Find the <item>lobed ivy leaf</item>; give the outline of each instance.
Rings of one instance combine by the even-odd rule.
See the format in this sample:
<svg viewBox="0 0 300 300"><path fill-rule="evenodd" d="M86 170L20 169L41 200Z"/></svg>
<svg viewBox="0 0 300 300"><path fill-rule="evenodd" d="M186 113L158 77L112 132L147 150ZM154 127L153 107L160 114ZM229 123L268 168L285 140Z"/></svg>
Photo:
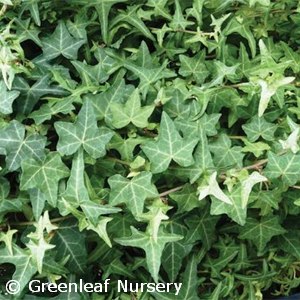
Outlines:
<svg viewBox="0 0 300 300"><path fill-rule="evenodd" d="M182 236L174 234L165 233L162 229L159 230L156 242L152 236L147 233L141 232L135 228L131 226L131 230L132 234L130 237L116 238L115 241L120 244L124 246L128 246L142 248L146 254L146 258L148 269L151 275L155 282L158 282L158 278L159 268L161 264L161 256L164 248L166 244L171 242L175 242L183 238Z"/></svg>
<svg viewBox="0 0 300 300"><path fill-rule="evenodd" d="M58 194L58 184L59 180L68 176L69 174L69 169L63 163L59 154L55 152L51 152L42 160L38 161L32 158L22 161L21 166L22 170L22 174L20 184L20 189L25 190L33 188L37 188L44 193L47 199L48 203L54 207L56 207Z"/></svg>
<svg viewBox="0 0 300 300"><path fill-rule="evenodd" d="M112 115L112 125L116 128L121 128L126 126L131 123L137 127L142 128L147 127L148 123L148 119L154 110L154 106L150 105L141 107L141 101L138 88L131 95L124 105L117 103L113 103L110 108Z"/></svg>
<svg viewBox="0 0 300 300"><path fill-rule="evenodd" d="M59 140L58 142L57 149L61 155L70 155L75 153L82 146L85 151L94 158L98 158L105 155L105 147L111 138L113 134L107 127L98 128L95 115L90 101L86 100L84 103L79 113L75 123L61 122L56 122L54 126L59 136Z"/></svg>
<svg viewBox="0 0 300 300"><path fill-rule="evenodd" d="M154 173L159 173L165 171L168 167L172 159L180 165L186 167L192 165L194 161L192 156L192 152L194 148L197 143L197 140L191 138L187 139L182 138L177 131L173 122L167 114L163 112L161 121L161 125L157 141L150 141L145 143L142 147L143 152L145 153L151 162L151 171Z"/></svg>
<svg viewBox="0 0 300 300"><path fill-rule="evenodd" d="M279 223L279 219L277 216L267 215L269 216L262 217L260 221L253 218L248 218L244 227L240 230L239 238L252 240L256 247L258 252L262 252L267 244L273 236L284 234L286 231Z"/></svg>
<svg viewBox="0 0 300 300"><path fill-rule="evenodd" d="M18 169L21 165L22 161L31 158L40 161L45 157L44 150L46 143L46 138L38 134L28 134L25 137L25 126L17 121L14 120L9 123L7 127L0 129L0 147L5 149L6 155L6 159L7 167L10 171L14 171Z"/></svg>
<svg viewBox="0 0 300 300"><path fill-rule="evenodd" d="M122 203L127 203L128 208L132 213L135 217L143 212L144 205L144 201L148 198L154 198L158 196L158 193L155 186L151 182L152 176L150 172L142 172L130 180L129 180L118 174L113 176L108 179L108 182L111 188L110 197L110 204L114 205Z"/></svg>

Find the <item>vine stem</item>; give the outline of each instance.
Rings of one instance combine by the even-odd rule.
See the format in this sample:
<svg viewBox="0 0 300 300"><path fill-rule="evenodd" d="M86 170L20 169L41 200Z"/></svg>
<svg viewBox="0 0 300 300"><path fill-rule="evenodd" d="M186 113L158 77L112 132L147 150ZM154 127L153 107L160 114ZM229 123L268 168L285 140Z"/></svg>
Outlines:
<svg viewBox="0 0 300 300"><path fill-rule="evenodd" d="M184 186L185 185L181 185L181 186L176 187L166 191L159 194L160 197L163 197L168 195L174 192L181 190Z"/></svg>
<svg viewBox="0 0 300 300"><path fill-rule="evenodd" d="M1 224L0 227L1 227L5 225L6 226L28 226L33 225L37 222L33 221L27 221L23 222L13 222L6 224ZM69 219L73 217L72 215L69 215L67 216L55 218L50 220L51 223L56 223L61 222L65 220Z"/></svg>

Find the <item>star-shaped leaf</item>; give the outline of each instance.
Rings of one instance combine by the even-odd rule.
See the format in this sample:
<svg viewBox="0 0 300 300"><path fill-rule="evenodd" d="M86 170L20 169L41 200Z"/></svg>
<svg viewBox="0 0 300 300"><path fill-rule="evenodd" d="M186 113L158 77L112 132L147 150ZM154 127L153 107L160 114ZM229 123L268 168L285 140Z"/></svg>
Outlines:
<svg viewBox="0 0 300 300"><path fill-rule="evenodd" d="M242 126L243 129L247 135L248 138L250 142L254 142L261 137L266 140L270 141L274 140L274 134L277 128L278 127L274 124L270 123L265 120L264 117L258 117L257 115L252 118L251 118L250 122Z"/></svg>
<svg viewBox="0 0 300 300"><path fill-rule="evenodd" d="M214 154L213 160L216 167L221 168L230 168L234 167L241 168L243 164L243 159L244 155L245 154L241 153L242 147L238 146L235 146L231 147L231 142L230 138L226 135L225 134L221 134L218 139L214 142L210 143L209 147L210 151Z"/></svg>
<svg viewBox="0 0 300 300"><path fill-rule="evenodd" d="M59 96L66 95L66 91L59 86L51 85L49 83L49 76L45 75L37 80L31 87L28 83L28 81L21 77L17 77L14 81L13 88L18 91L20 91L20 96L16 102L17 106L16 108L20 113L27 114L31 112L37 102L42 96L47 95L55 95Z"/></svg>
<svg viewBox="0 0 300 300"><path fill-rule="evenodd" d="M42 40L43 50L44 56L49 60L53 59L62 54L65 58L72 59L77 59L77 55L79 48L86 42L82 39L75 39L70 35L64 22L60 21L57 26L51 37L45 38Z"/></svg>
<svg viewBox="0 0 300 300"><path fill-rule="evenodd" d="M160 227L157 238L157 241L154 240L152 236L147 233L141 232L132 226L131 227L132 234L130 237L116 238L115 241L120 244L124 246L128 246L141 248L145 251L146 255L146 260L149 271L151 275L155 282L158 282L158 276L159 270L161 263L161 258L163 250L166 244L170 242L175 242L183 238L180 235L165 233Z"/></svg>
<svg viewBox="0 0 300 300"><path fill-rule="evenodd" d="M179 57L181 64L181 66L179 70L179 74L185 77L191 76L198 84L202 84L209 75L209 71L204 63L204 52L199 52L198 54L193 57L189 57L185 55L180 55Z"/></svg>
<svg viewBox="0 0 300 300"><path fill-rule="evenodd" d="M193 159L192 152L198 141L193 138L187 138L189 139L182 138L176 129L174 123L167 114L168 113L163 112L161 121L161 125L157 141L150 141L145 143L142 147L143 152L147 155L151 163L151 169L153 173L159 173L165 171L168 167L172 159L180 165L184 167L187 167L193 164L194 160Z"/></svg>
<svg viewBox="0 0 300 300"><path fill-rule="evenodd" d="M46 142L46 138L38 134L28 134L25 138L25 126L17 121L13 119L8 126L0 130L0 147L5 149L6 155L6 163L7 168L11 171L17 170L20 166L22 161L29 158L33 158L38 161L44 159L44 150Z"/></svg>
<svg viewBox="0 0 300 300"><path fill-rule="evenodd" d="M112 125L116 128L121 128L126 126L131 123L140 128L145 128L148 124L148 119L152 113L154 109L154 105L150 105L141 107L141 101L138 88L131 95L125 104L114 103L111 105L112 121Z"/></svg>
<svg viewBox="0 0 300 300"><path fill-rule="evenodd" d="M289 152L285 154L281 155L276 155L270 151L268 154L268 163L264 171L264 175L270 179L270 180L280 178L283 182L283 183L291 186L297 183L300 179L299 167L300 167L300 154L294 154Z"/></svg>
<svg viewBox="0 0 300 300"><path fill-rule="evenodd" d="M129 180L118 174L113 176L108 179L108 182L111 188L110 197L110 204L115 205L121 203L126 203L126 204L135 217L143 212L144 205L144 201L148 198L154 198L158 196L158 193L155 186L151 182L152 175L148 172L142 172L130 180Z"/></svg>
<svg viewBox="0 0 300 300"><path fill-rule="evenodd" d="M201 239L203 245L207 250L211 248L212 243L215 239L215 228L218 221L220 217L210 215L210 210L208 205L204 210L199 211L199 214L188 217L185 221L189 228L188 235L187 233L186 243L193 243Z"/></svg>
<svg viewBox="0 0 300 300"><path fill-rule="evenodd" d="M246 223L244 227L242 227L239 236L239 238L253 241L259 252L263 251L266 245L271 239L274 236L280 235L285 233L286 231L279 223L279 219L277 216L270 215L263 217L259 220L252 218L248 218Z"/></svg>
<svg viewBox="0 0 300 300"><path fill-rule="evenodd" d="M54 125L59 137L57 149L61 155L69 155L73 154L82 146L85 151L94 158L98 158L104 156L106 152L104 148L114 134L106 127L98 128L94 111L93 107L90 101L86 100L83 105L78 115L75 123L60 122L56 122Z"/></svg>
<svg viewBox="0 0 300 300"><path fill-rule="evenodd" d="M32 188L37 188L41 190L45 195L47 197L48 203L55 207L56 207L58 188L58 184L59 180L68 176L69 172L68 168L64 165L59 154L55 152L50 152L43 161L38 161L34 159L29 159L22 161L21 168L22 166L22 173L20 185L21 190L26 190Z"/></svg>

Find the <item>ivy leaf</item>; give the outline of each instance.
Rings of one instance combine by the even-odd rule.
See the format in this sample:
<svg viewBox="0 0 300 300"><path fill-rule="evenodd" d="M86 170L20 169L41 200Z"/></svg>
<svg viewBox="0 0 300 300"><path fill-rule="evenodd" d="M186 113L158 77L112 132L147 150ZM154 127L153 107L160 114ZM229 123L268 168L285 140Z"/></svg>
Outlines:
<svg viewBox="0 0 300 300"><path fill-rule="evenodd" d="M0 130L0 147L5 149L6 155L6 160L7 168L11 171L17 170L25 159L32 158L38 161L42 160L45 156L44 154L44 150L46 143L46 138L38 134L28 134L25 138L25 126L13 119L8 126Z"/></svg>
<svg viewBox="0 0 300 300"><path fill-rule="evenodd" d="M277 241L280 248L284 251L294 256L298 259L300 258L300 235L298 230L292 230L278 237Z"/></svg>
<svg viewBox="0 0 300 300"><path fill-rule="evenodd" d="M288 84L294 81L295 77L284 77L276 80L272 80L270 84L267 80L258 79L258 83L261 87L261 95L259 104L258 115L260 117L263 115L268 105L271 98L275 94L278 89L279 88Z"/></svg>
<svg viewBox="0 0 300 300"><path fill-rule="evenodd" d="M276 155L270 151L268 154L268 163L264 171L264 175L270 179L270 180L279 178L286 184L290 186L295 185L300 178L299 170L300 160L300 155L294 154L290 152L282 155Z"/></svg>
<svg viewBox="0 0 300 300"><path fill-rule="evenodd" d="M50 101L47 103L42 105L39 109L32 112L29 116L29 117L33 119L37 125L41 125L44 121L49 120L55 115L62 114L68 114L75 109L74 105L72 104L73 100L72 98L66 98L62 101Z"/></svg>
<svg viewBox="0 0 300 300"><path fill-rule="evenodd" d="M36 25L40 26L41 24L40 15L39 13L38 0L22 0L22 12L26 10L29 10L31 15L33 19L36 24Z"/></svg>
<svg viewBox="0 0 300 300"><path fill-rule="evenodd" d="M66 259L64 258L69 257L68 261L66 265L70 271L81 274L84 273L86 265L87 255L86 247L85 242L85 235L81 232L78 231L77 223L75 223L72 221L66 221L61 223L59 228L56 232L55 236L51 241L56 247L57 254L56 255L56 259L59 260Z"/></svg>
<svg viewBox="0 0 300 300"><path fill-rule="evenodd" d="M129 85L125 85L124 79L118 77L108 89L103 92L99 94L93 95L87 95L86 98L90 100L94 108L95 114L97 119L100 120L104 119L107 121L111 121L110 108L113 103L124 103L126 98L133 92L133 86Z"/></svg>
<svg viewBox="0 0 300 300"><path fill-rule="evenodd" d="M82 146L86 152L94 158L98 158L105 155L105 147L113 135L113 134L107 127L98 128L93 108L91 103L87 99L84 103L79 113L75 123L60 122L56 122L54 126L59 136L59 140L58 142L57 149L61 155L69 155L73 154Z"/></svg>
<svg viewBox="0 0 300 300"><path fill-rule="evenodd" d="M56 207L58 187L59 180L68 176L69 172L68 168L64 165L59 154L55 152L52 152L47 155L45 159L41 161L38 161L34 159L28 159L21 162L22 173L20 185L21 190L26 190L32 188L37 188L41 190L45 195L47 197L48 203L55 207Z"/></svg>
<svg viewBox="0 0 300 300"><path fill-rule="evenodd" d="M242 168L244 154L241 153L242 147L238 146L235 146L231 147L231 142L230 138L226 135L225 134L221 134L218 139L214 142L210 143L209 147L210 151L214 154L214 158L213 158L215 166L219 168L225 168L223 169L235 167L238 168Z"/></svg>
<svg viewBox="0 0 300 300"><path fill-rule="evenodd" d="M183 238L180 236L175 234L171 234L165 233L160 227L157 238L157 241L154 240L152 236L148 233L141 232L132 226L131 225L131 230L132 234L130 237L116 238L115 241L120 244L124 246L128 246L141 248L145 251L146 255L146 260L148 269L151 275L155 282L158 282L158 276L159 270L161 263L161 258L163 250L166 244L171 242L175 242Z"/></svg>
<svg viewBox="0 0 300 300"><path fill-rule="evenodd" d="M65 90L57 86L49 86L49 76L45 75L37 80L34 84L30 86L26 80L20 77L16 77L13 86L14 90L20 91L20 96L16 102L18 105L17 109L20 113L27 114L31 112L37 102L42 96L47 95L54 95L61 96L66 94Z"/></svg>
<svg viewBox="0 0 300 300"><path fill-rule="evenodd" d="M200 137L199 138L199 142L195 149L194 154L194 159L195 163L188 167L182 168L178 168L170 167L170 170L175 170L178 175L186 177L190 179L190 183L194 183L202 174L207 172L213 169L215 169L213 161L211 155L209 151L207 138L204 132L205 131L201 129Z"/></svg>
<svg viewBox="0 0 300 300"><path fill-rule="evenodd" d="M178 206L178 208L177 212L180 213L187 212L192 210L195 208L200 206L200 203L197 196L195 188L192 188L194 187L188 184L184 186L182 190L178 192L172 193L169 195L171 199L175 200Z"/></svg>
<svg viewBox="0 0 300 300"><path fill-rule="evenodd" d="M15 22L17 25L17 36L18 36L20 41L22 42L27 40L31 40L41 47L41 42L38 36L40 32L35 26L32 26L31 21L31 19L29 18L25 20L19 19L21 18L17 18L16 17Z"/></svg>
<svg viewBox="0 0 300 300"><path fill-rule="evenodd" d="M20 92L18 91L7 91L5 82L4 81L0 81L0 113L5 114L10 114L13 112L12 108L12 104L17 97L19 96Z"/></svg>
<svg viewBox="0 0 300 300"><path fill-rule="evenodd" d="M247 215L247 208L243 206L241 192L242 194L241 186L237 187L231 191L230 195L230 199L232 199L232 204L229 204L223 201L219 201L218 199L213 196L211 197L212 201L211 208L211 214L214 215L227 214L231 219L237 223L242 226L245 224Z"/></svg>
<svg viewBox="0 0 300 300"><path fill-rule="evenodd" d="M130 123L134 124L137 127L142 128L147 127L148 123L148 119L154 110L154 106L152 105L141 107L141 101L138 88L131 95L125 104L114 103L111 107L112 117L112 125L116 128L121 128L126 126Z"/></svg>
<svg viewBox="0 0 300 300"><path fill-rule="evenodd" d="M205 178L205 182L204 182L198 187L199 199L200 201L209 195L213 196L219 200L226 203L231 205L232 201L220 188L216 178L217 178L217 172L213 172L209 177L210 178Z"/></svg>
<svg viewBox="0 0 300 300"><path fill-rule="evenodd" d="M144 202L147 198L154 198L158 196L158 193L155 186L151 182L152 175L148 172L142 172L130 180L129 180L118 174L113 176L108 179L108 182L111 188L110 199L110 204L115 205L121 203L126 203L130 211L136 216L143 212Z"/></svg>
<svg viewBox="0 0 300 300"><path fill-rule="evenodd" d="M60 21L57 26L55 30L50 37L42 39L43 50L44 56L48 59L46 60L51 60L61 55L68 59L76 59L79 48L86 42L82 39L75 39L70 35L64 22Z"/></svg>
<svg viewBox="0 0 300 300"><path fill-rule="evenodd" d="M183 259L189 254L191 250L193 245L187 245L184 239L178 241L166 244L166 245L163 251L162 258L162 265L165 271L166 271L171 282L175 281L182 266ZM173 218L172 222L168 222L165 227L167 231L173 234L177 234L185 237L188 231L187 228L183 223L183 219L180 217L177 218Z"/></svg>
<svg viewBox="0 0 300 300"><path fill-rule="evenodd" d="M133 159L133 152L136 147L140 144L144 143L146 140L146 138L137 136L135 137L130 137L126 139L123 139L117 132L112 138L108 146L109 149L114 149L118 151L121 156L122 159L126 161L132 161Z"/></svg>
<svg viewBox="0 0 300 300"><path fill-rule="evenodd" d="M145 143L142 147L143 152L147 155L151 163L151 169L153 173L159 173L165 171L168 167L172 159L180 165L184 167L187 167L193 164L194 160L193 161L192 153L194 148L197 143L197 140L191 138L187 139L182 138L177 131L173 122L167 114L163 112L161 121L161 125L157 141L150 141Z"/></svg>
<svg viewBox="0 0 300 300"><path fill-rule="evenodd" d="M274 140L274 134L277 128L278 127L274 124L270 123L265 120L264 117L260 117L256 116L252 117L250 122L242 126L243 129L247 135L248 138L250 142L254 142L260 138L258 137L261 137L266 140L270 141Z"/></svg>
<svg viewBox="0 0 300 300"><path fill-rule="evenodd" d="M224 30L223 33L227 36L233 33L236 33L247 39L249 46L251 50L252 57L256 57L256 42L251 30L249 26L252 22L251 23L252 20L247 18L241 19L237 19L239 18L235 17L230 20L230 21Z"/></svg>
<svg viewBox="0 0 300 300"><path fill-rule="evenodd" d="M128 6L127 12L123 10L118 13L118 14L114 19L111 24L110 27L112 28L119 24L119 23L124 22L128 23L138 30L141 33L146 37L153 41L155 41L155 39L150 31L144 23L138 16L136 12L138 8L137 4L134 6Z"/></svg>
<svg viewBox="0 0 300 300"><path fill-rule="evenodd" d="M26 286L31 279L33 275L38 271L32 259L31 254L27 251L14 244L13 247L13 254L10 253L7 247L0 249L0 263L2 264L9 263L14 265L16 269L13 275L12 279L17 281L20 285L20 293L19 291L18 296Z"/></svg>
<svg viewBox="0 0 300 300"><path fill-rule="evenodd" d="M267 181L267 178L263 176L259 173L255 171L256 172L251 173L251 175L241 182L241 192L242 202L242 206L244 209L247 205L249 197L250 194L254 185L262 182Z"/></svg>
<svg viewBox="0 0 300 300"><path fill-rule="evenodd" d="M199 211L199 215L194 215L186 219L185 222L188 225L189 229L186 240L186 243L194 243L200 239L205 249L210 249L212 244L216 237L215 234L216 230L215 229L217 223L220 217L212 216L210 214L210 210L208 206L203 210Z"/></svg>
<svg viewBox="0 0 300 300"><path fill-rule="evenodd" d="M106 230L107 224L109 222L113 219L108 217L102 217L98 222L96 226L91 223L87 226L87 230L92 230L96 232L99 236L99 237L103 239L106 244L110 247L112 247L112 245L109 237Z"/></svg>
<svg viewBox="0 0 300 300"><path fill-rule="evenodd" d="M73 206L77 206L75 204L79 205L81 202L89 200L89 195L84 183L84 166L83 153L82 149L79 149L75 155L73 159L71 171L70 176L67 183L67 187L65 191L62 195L65 199L71 201Z"/></svg>
<svg viewBox="0 0 300 300"><path fill-rule="evenodd" d="M253 218L248 218L244 227L242 227L239 236L240 239L247 239L252 241L257 248L257 250L261 253L264 249L267 244L271 239L274 236L280 235L285 233L286 231L279 223L279 219L277 216L267 215L269 216L262 217L260 221Z"/></svg>
<svg viewBox="0 0 300 300"><path fill-rule="evenodd" d="M242 148L242 152L250 152L254 154L256 158L257 157L260 157L266 150L270 150L270 146L268 144L261 142L251 143L244 139L243 142L247 145Z"/></svg>
<svg viewBox="0 0 300 300"><path fill-rule="evenodd" d="M26 245L31 252L33 260L37 266L38 271L41 275L42 272L43 262L45 254L46 251L54 248L55 246L48 243L46 241L43 236L36 241L30 240Z"/></svg>
<svg viewBox="0 0 300 300"><path fill-rule="evenodd" d="M148 67L146 70L144 66L140 66L130 61L125 61L124 63L124 67L129 70L134 74L139 77L140 81L138 88L141 90L144 98L151 86L161 79L167 78L171 78L175 76L175 73L167 68L167 66L168 62L166 61L159 66L154 66Z"/></svg>

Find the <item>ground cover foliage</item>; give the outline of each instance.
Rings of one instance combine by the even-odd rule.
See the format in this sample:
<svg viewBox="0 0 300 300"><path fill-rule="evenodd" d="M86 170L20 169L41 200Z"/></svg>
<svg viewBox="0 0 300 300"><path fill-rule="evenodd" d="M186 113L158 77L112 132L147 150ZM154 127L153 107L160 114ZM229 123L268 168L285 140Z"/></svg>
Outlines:
<svg viewBox="0 0 300 300"><path fill-rule="evenodd" d="M0 155L1 280L3 284L12 277L20 282L21 290L17 296L1 295L2 299L48 299L53 296L57 299L190 299L267 299L273 295L287 295L295 292L300 283L300 194L299 190L300 172L299 134L300 102L299 84L300 60L299 44L300 6L297 0L210 0L137 0L68 0L62 1L22 0L1 0L0 23ZM98 282L110 277L112 283L108 294L31 295L26 284L33 278L54 282ZM183 282L180 295L138 292L131 294L118 293L114 283L118 279L127 279L133 282Z"/></svg>

